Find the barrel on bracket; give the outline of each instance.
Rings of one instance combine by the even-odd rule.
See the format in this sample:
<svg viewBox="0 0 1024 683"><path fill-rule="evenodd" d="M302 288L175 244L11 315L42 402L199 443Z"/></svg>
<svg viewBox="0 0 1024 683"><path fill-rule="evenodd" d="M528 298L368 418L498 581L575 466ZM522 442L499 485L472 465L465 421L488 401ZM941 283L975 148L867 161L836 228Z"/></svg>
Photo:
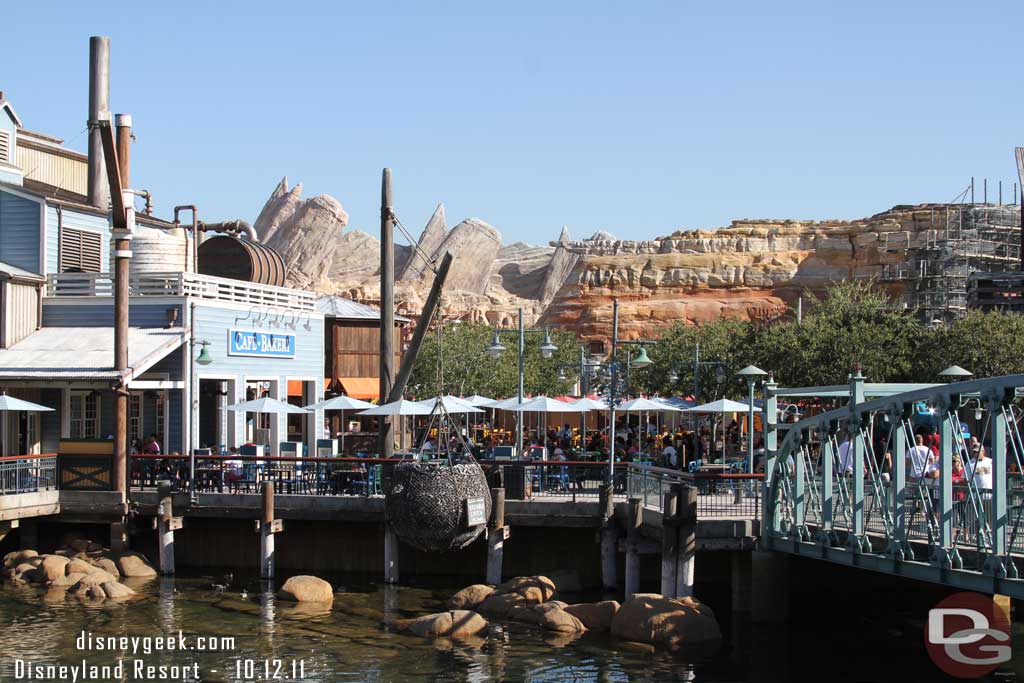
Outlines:
<svg viewBox="0 0 1024 683"><path fill-rule="evenodd" d="M286 268L283 260L276 250L264 244L225 235L217 235L208 238L200 244L198 251L198 270L202 274L276 286L285 286Z"/></svg>

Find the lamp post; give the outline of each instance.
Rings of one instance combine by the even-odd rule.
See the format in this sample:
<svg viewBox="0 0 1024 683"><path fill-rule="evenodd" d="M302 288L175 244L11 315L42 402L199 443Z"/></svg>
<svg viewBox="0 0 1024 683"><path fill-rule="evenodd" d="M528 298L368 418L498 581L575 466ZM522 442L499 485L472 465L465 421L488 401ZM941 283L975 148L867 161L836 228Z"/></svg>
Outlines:
<svg viewBox="0 0 1024 683"><path fill-rule="evenodd" d="M196 340L193 335L191 340L194 354L194 346L201 346L200 353L196 356L190 354L193 366L190 373L192 378L196 378L195 365L206 366L210 365L214 360L212 355L209 351L210 342L206 340ZM195 479L195 458L196 443L190 443L190 501L193 503L197 502L197 493ZM196 380L190 383L194 388L197 395L198 391L199 382ZM189 403L198 403L198 398L194 395Z"/></svg>
<svg viewBox="0 0 1024 683"><path fill-rule="evenodd" d="M543 332L544 336L542 343L539 348L542 358L549 359L558 347L552 343L548 329L524 329L524 310L521 306L518 311L518 382L517 393L519 406L523 404L524 383L525 337L526 333L538 333ZM506 349L500 338L500 331L495 328L492 343L485 348L485 352L496 361ZM523 413L519 411L517 417L517 431L516 440L517 456L522 454L523 430Z"/></svg>
<svg viewBox="0 0 1024 683"><path fill-rule="evenodd" d="M754 431L753 427L754 413L754 401L755 385L759 378L766 376L769 374L753 365L749 365L737 372L737 376L746 379L748 387L747 456L747 470L748 474L753 474L754 466L753 462L754 440Z"/></svg>
<svg viewBox="0 0 1024 683"><path fill-rule="evenodd" d="M973 373L957 365L952 365L938 373L938 376L949 382L961 381L973 376Z"/></svg>

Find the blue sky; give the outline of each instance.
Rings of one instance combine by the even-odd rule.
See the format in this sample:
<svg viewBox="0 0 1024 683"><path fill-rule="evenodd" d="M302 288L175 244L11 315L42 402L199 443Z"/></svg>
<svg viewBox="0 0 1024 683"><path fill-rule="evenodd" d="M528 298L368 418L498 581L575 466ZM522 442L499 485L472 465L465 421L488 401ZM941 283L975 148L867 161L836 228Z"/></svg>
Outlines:
<svg viewBox="0 0 1024 683"><path fill-rule="evenodd" d="M617 3L593 1L544 3L364 2L184 2L105 6L101 3L11 3L6 7L1 84L27 127L66 138L73 147L84 150L89 35L112 38L112 109L133 113L138 141L133 150L133 181L154 192L160 216L176 204L197 203L204 219L254 218L281 176L304 183L305 197L327 192L340 200L350 215L350 227L377 233L380 168L393 168L398 216L417 234L438 201L445 203L450 224L472 215L496 225L506 242L555 240L563 223L578 237L603 228L623 238L648 238L680 228L719 226L739 217L854 218L881 211L895 204L950 200L975 176L989 178L991 198L1000 179L1009 198L1016 175L1011 148L1024 142L1019 26L1024 25L1024 3L882 2L831 3L647 2Z"/></svg>

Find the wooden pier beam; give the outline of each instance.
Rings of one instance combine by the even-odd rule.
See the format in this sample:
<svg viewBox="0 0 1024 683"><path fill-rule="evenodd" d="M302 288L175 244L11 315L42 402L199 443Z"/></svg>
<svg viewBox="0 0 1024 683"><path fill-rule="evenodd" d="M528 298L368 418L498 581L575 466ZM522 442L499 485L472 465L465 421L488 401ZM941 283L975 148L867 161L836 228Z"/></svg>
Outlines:
<svg viewBox="0 0 1024 683"><path fill-rule="evenodd" d="M262 518L256 522L256 529L260 536L260 579L273 579L275 572L275 544L274 535L283 531L283 522L279 519L274 519L274 487L272 482L263 482L261 487L263 507Z"/></svg>
<svg viewBox="0 0 1024 683"><path fill-rule="evenodd" d="M661 592L663 596L671 598L676 597L676 578L678 558L678 514L677 516L679 491L673 489L665 492L663 500L662 531L661 576Z"/></svg>
<svg viewBox="0 0 1024 683"><path fill-rule="evenodd" d="M399 541L397 536L389 524L385 522L384 537L384 579L386 584L397 584L399 581Z"/></svg>
<svg viewBox="0 0 1024 683"><path fill-rule="evenodd" d="M600 541L602 585L605 590L615 590L618 584L617 571L617 551L618 531L615 524L614 513L613 484L609 482L599 488L599 508L601 512L602 522L600 534Z"/></svg>
<svg viewBox="0 0 1024 683"><path fill-rule="evenodd" d="M693 592L696 548L697 494L697 488L692 486L684 486L679 494L678 507L678 514L680 521L678 529L677 564L675 597L693 597Z"/></svg>
<svg viewBox="0 0 1024 683"><path fill-rule="evenodd" d="M508 529L505 525L504 517L505 497L505 488L491 488L492 505L491 516L488 525L488 546L486 572L486 583L496 586L502 582L503 552L504 541L508 538Z"/></svg>
<svg viewBox="0 0 1024 683"><path fill-rule="evenodd" d="M157 514L154 525L158 532L159 560L160 573L167 575L173 575L175 571L174 531L182 527L182 517L173 517L173 495L170 481L159 481L158 486L158 493L159 501Z"/></svg>
<svg viewBox="0 0 1024 683"><path fill-rule="evenodd" d="M627 539L625 563L625 598L628 599L632 595L639 592L640 557L638 549L638 545L640 538L640 528L643 522L642 511L642 502L640 498L629 498L628 503L628 514Z"/></svg>

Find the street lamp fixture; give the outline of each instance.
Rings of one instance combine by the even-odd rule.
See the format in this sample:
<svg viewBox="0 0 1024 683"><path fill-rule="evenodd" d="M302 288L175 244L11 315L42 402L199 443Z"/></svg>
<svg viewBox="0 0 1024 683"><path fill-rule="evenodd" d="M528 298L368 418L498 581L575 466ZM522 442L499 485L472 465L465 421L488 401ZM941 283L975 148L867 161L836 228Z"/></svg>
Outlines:
<svg viewBox="0 0 1024 683"><path fill-rule="evenodd" d="M206 366L212 363L214 359L208 348L210 342L205 340L195 342L202 347L195 361L197 365Z"/></svg>
<svg viewBox="0 0 1024 683"><path fill-rule="evenodd" d="M735 374L747 380L748 388L747 445L747 470L749 474L753 474L754 466L753 460L754 442L754 431L753 427L754 419L754 403L755 385L760 378L768 375L768 373L753 365L748 365ZM720 371L724 377L723 367L719 366L716 372L716 378Z"/></svg>
<svg viewBox="0 0 1024 683"><path fill-rule="evenodd" d="M723 365L719 364L716 368L715 375L715 381L720 385L724 383L726 375Z"/></svg>
<svg viewBox="0 0 1024 683"><path fill-rule="evenodd" d="M559 368L558 379L560 381L566 381L567 379L564 368Z"/></svg>
<svg viewBox="0 0 1024 683"><path fill-rule="evenodd" d="M644 368L649 366L653 363L648 356L645 347L641 346L636 356L630 363L630 367L638 369Z"/></svg>
<svg viewBox="0 0 1024 683"><path fill-rule="evenodd" d="M558 350L557 346L553 344L548 330L546 328L543 342L539 348L542 358L549 359L552 357L554 351Z"/></svg>
<svg viewBox="0 0 1024 683"><path fill-rule="evenodd" d="M670 370L667 376L667 379L670 384L673 384L678 381L679 377L678 373L674 365Z"/></svg>
<svg viewBox="0 0 1024 683"><path fill-rule="evenodd" d="M485 346L485 351L492 359L497 360L502 354L506 350L506 346L502 344L499 337L499 333L495 330L491 345Z"/></svg>

